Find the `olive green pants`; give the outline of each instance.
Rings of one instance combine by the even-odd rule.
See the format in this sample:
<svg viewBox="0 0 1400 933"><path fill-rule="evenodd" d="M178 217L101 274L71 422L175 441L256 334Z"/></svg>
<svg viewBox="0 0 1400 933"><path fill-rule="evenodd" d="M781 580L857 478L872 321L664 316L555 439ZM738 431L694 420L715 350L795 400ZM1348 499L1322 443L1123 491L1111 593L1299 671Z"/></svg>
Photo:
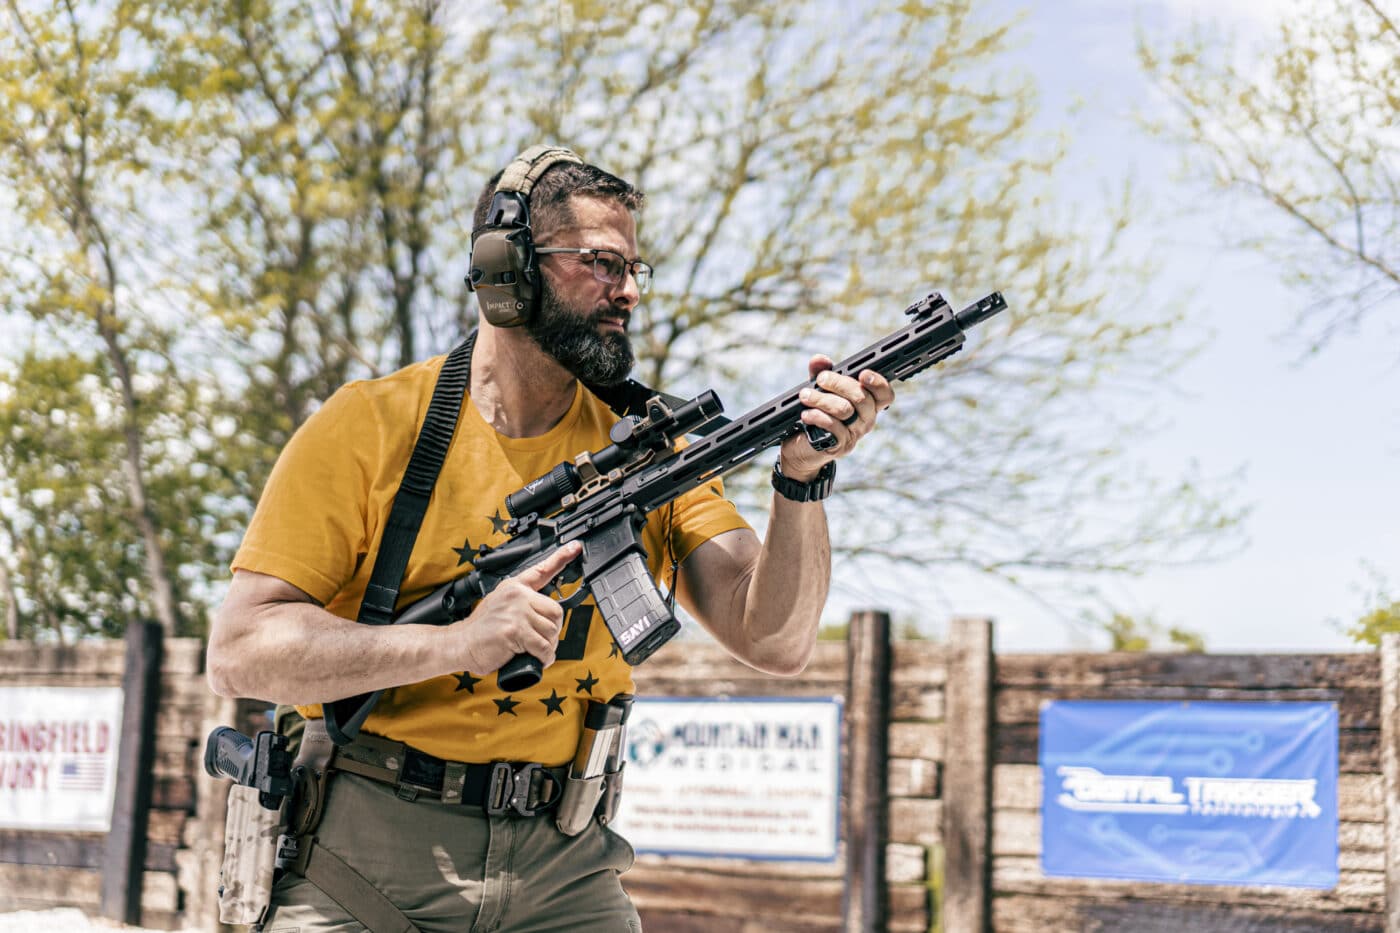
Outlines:
<svg viewBox="0 0 1400 933"><path fill-rule="evenodd" d="M424 933L550 933L641 933L640 919L618 880L634 861L633 849L622 837L594 822L575 838L560 833L549 815L531 818L487 816L478 806L446 805L432 799L401 801L390 787L351 774L337 773L331 778L325 814L316 833L318 843L345 861L381 891ZM366 929L342 907L302 877L284 874L276 883L265 933L347 933Z"/></svg>

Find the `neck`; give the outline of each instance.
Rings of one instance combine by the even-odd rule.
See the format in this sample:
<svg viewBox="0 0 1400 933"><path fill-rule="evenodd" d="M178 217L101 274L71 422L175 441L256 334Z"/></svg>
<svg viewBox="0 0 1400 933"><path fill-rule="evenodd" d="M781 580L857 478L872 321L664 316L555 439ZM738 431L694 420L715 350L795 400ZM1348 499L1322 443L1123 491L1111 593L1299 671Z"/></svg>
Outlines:
<svg viewBox="0 0 1400 933"><path fill-rule="evenodd" d="M575 377L545 353L522 331L481 325L472 354L470 392L473 403L484 420L502 435L516 438L542 435L559 423L569 409L575 396Z"/></svg>

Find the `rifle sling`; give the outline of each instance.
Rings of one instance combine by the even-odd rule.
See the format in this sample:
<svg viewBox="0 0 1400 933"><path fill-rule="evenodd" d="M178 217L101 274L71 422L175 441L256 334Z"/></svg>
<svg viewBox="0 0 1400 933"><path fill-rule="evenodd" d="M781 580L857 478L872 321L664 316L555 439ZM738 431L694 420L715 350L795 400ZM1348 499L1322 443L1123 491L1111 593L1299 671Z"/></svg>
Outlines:
<svg viewBox="0 0 1400 933"><path fill-rule="evenodd" d="M454 436L464 398L470 386L470 361L477 334L475 329L447 356L436 382L426 416L394 500L357 619L359 623L375 625L391 624L402 580L434 488ZM353 738L383 691L377 691L322 704L327 730L337 745L345 745ZM645 417L647 399L658 395L671 406L683 405L685 400L629 379L614 386L586 386L621 418L631 415ZM729 419L719 416L694 432L705 436L729 423Z"/></svg>

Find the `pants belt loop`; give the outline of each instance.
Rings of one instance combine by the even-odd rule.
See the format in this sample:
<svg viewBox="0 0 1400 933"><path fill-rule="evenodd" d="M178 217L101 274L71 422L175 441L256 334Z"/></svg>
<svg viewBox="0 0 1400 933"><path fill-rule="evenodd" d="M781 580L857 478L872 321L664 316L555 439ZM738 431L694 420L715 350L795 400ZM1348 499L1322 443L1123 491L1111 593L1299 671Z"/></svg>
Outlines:
<svg viewBox="0 0 1400 933"><path fill-rule="evenodd" d="M467 763L452 761L446 762L441 793L441 799L443 803L462 804L467 771Z"/></svg>

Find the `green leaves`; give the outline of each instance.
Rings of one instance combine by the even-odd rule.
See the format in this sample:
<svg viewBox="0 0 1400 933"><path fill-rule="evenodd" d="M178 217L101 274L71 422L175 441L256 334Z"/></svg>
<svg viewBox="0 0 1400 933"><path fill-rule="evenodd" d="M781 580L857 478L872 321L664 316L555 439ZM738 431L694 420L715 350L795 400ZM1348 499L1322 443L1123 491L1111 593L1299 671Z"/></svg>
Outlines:
<svg viewBox="0 0 1400 933"><path fill-rule="evenodd" d="M1054 211L1059 145L1030 135L1035 89L1007 66L1012 26L984 21L967 2L779 5L739 0L477 5L470 16L435 0L387 2L78 5L75 12L36 0L14 6L26 26L0 36L0 162L23 222L0 246L32 257L0 272L0 306L22 315L45 339L0 353L18 366L63 370L24 389L26 404L69 399L85 366L108 410L44 429L80 432L87 447L62 449L68 474L46 494L57 454L34 454L44 426L15 414L18 443L49 466L6 474L3 507L15 543L39 525L70 527L85 546L54 553L52 569L1 555L29 630L101 631L143 612L196 631L276 453L299 423L341 384L447 350L475 315L461 282L477 191L513 154L538 141L561 142L649 191L639 244L660 275L634 330L643 377L682 392L720 387L734 412L800 380L809 353L851 349L898 326L899 309L938 287L956 304L1000 287L1012 306L940 371L901 386L898 403L848 466L831 509L845 583L890 579L868 568L913 568L915 597L930 597L930 566L968 567L1034 587L1065 573L1132 571L1213 537L1231 521L1207 492L1178 490L1125 467L1113 441L1142 425L1102 414L1099 392L1153 386L1177 359L1164 346L1174 320L1128 320L1139 265L1117 245L1131 199L1087 230ZM739 477L732 486L761 512L762 482ZM73 601L103 606L98 616L63 608Z"/></svg>

